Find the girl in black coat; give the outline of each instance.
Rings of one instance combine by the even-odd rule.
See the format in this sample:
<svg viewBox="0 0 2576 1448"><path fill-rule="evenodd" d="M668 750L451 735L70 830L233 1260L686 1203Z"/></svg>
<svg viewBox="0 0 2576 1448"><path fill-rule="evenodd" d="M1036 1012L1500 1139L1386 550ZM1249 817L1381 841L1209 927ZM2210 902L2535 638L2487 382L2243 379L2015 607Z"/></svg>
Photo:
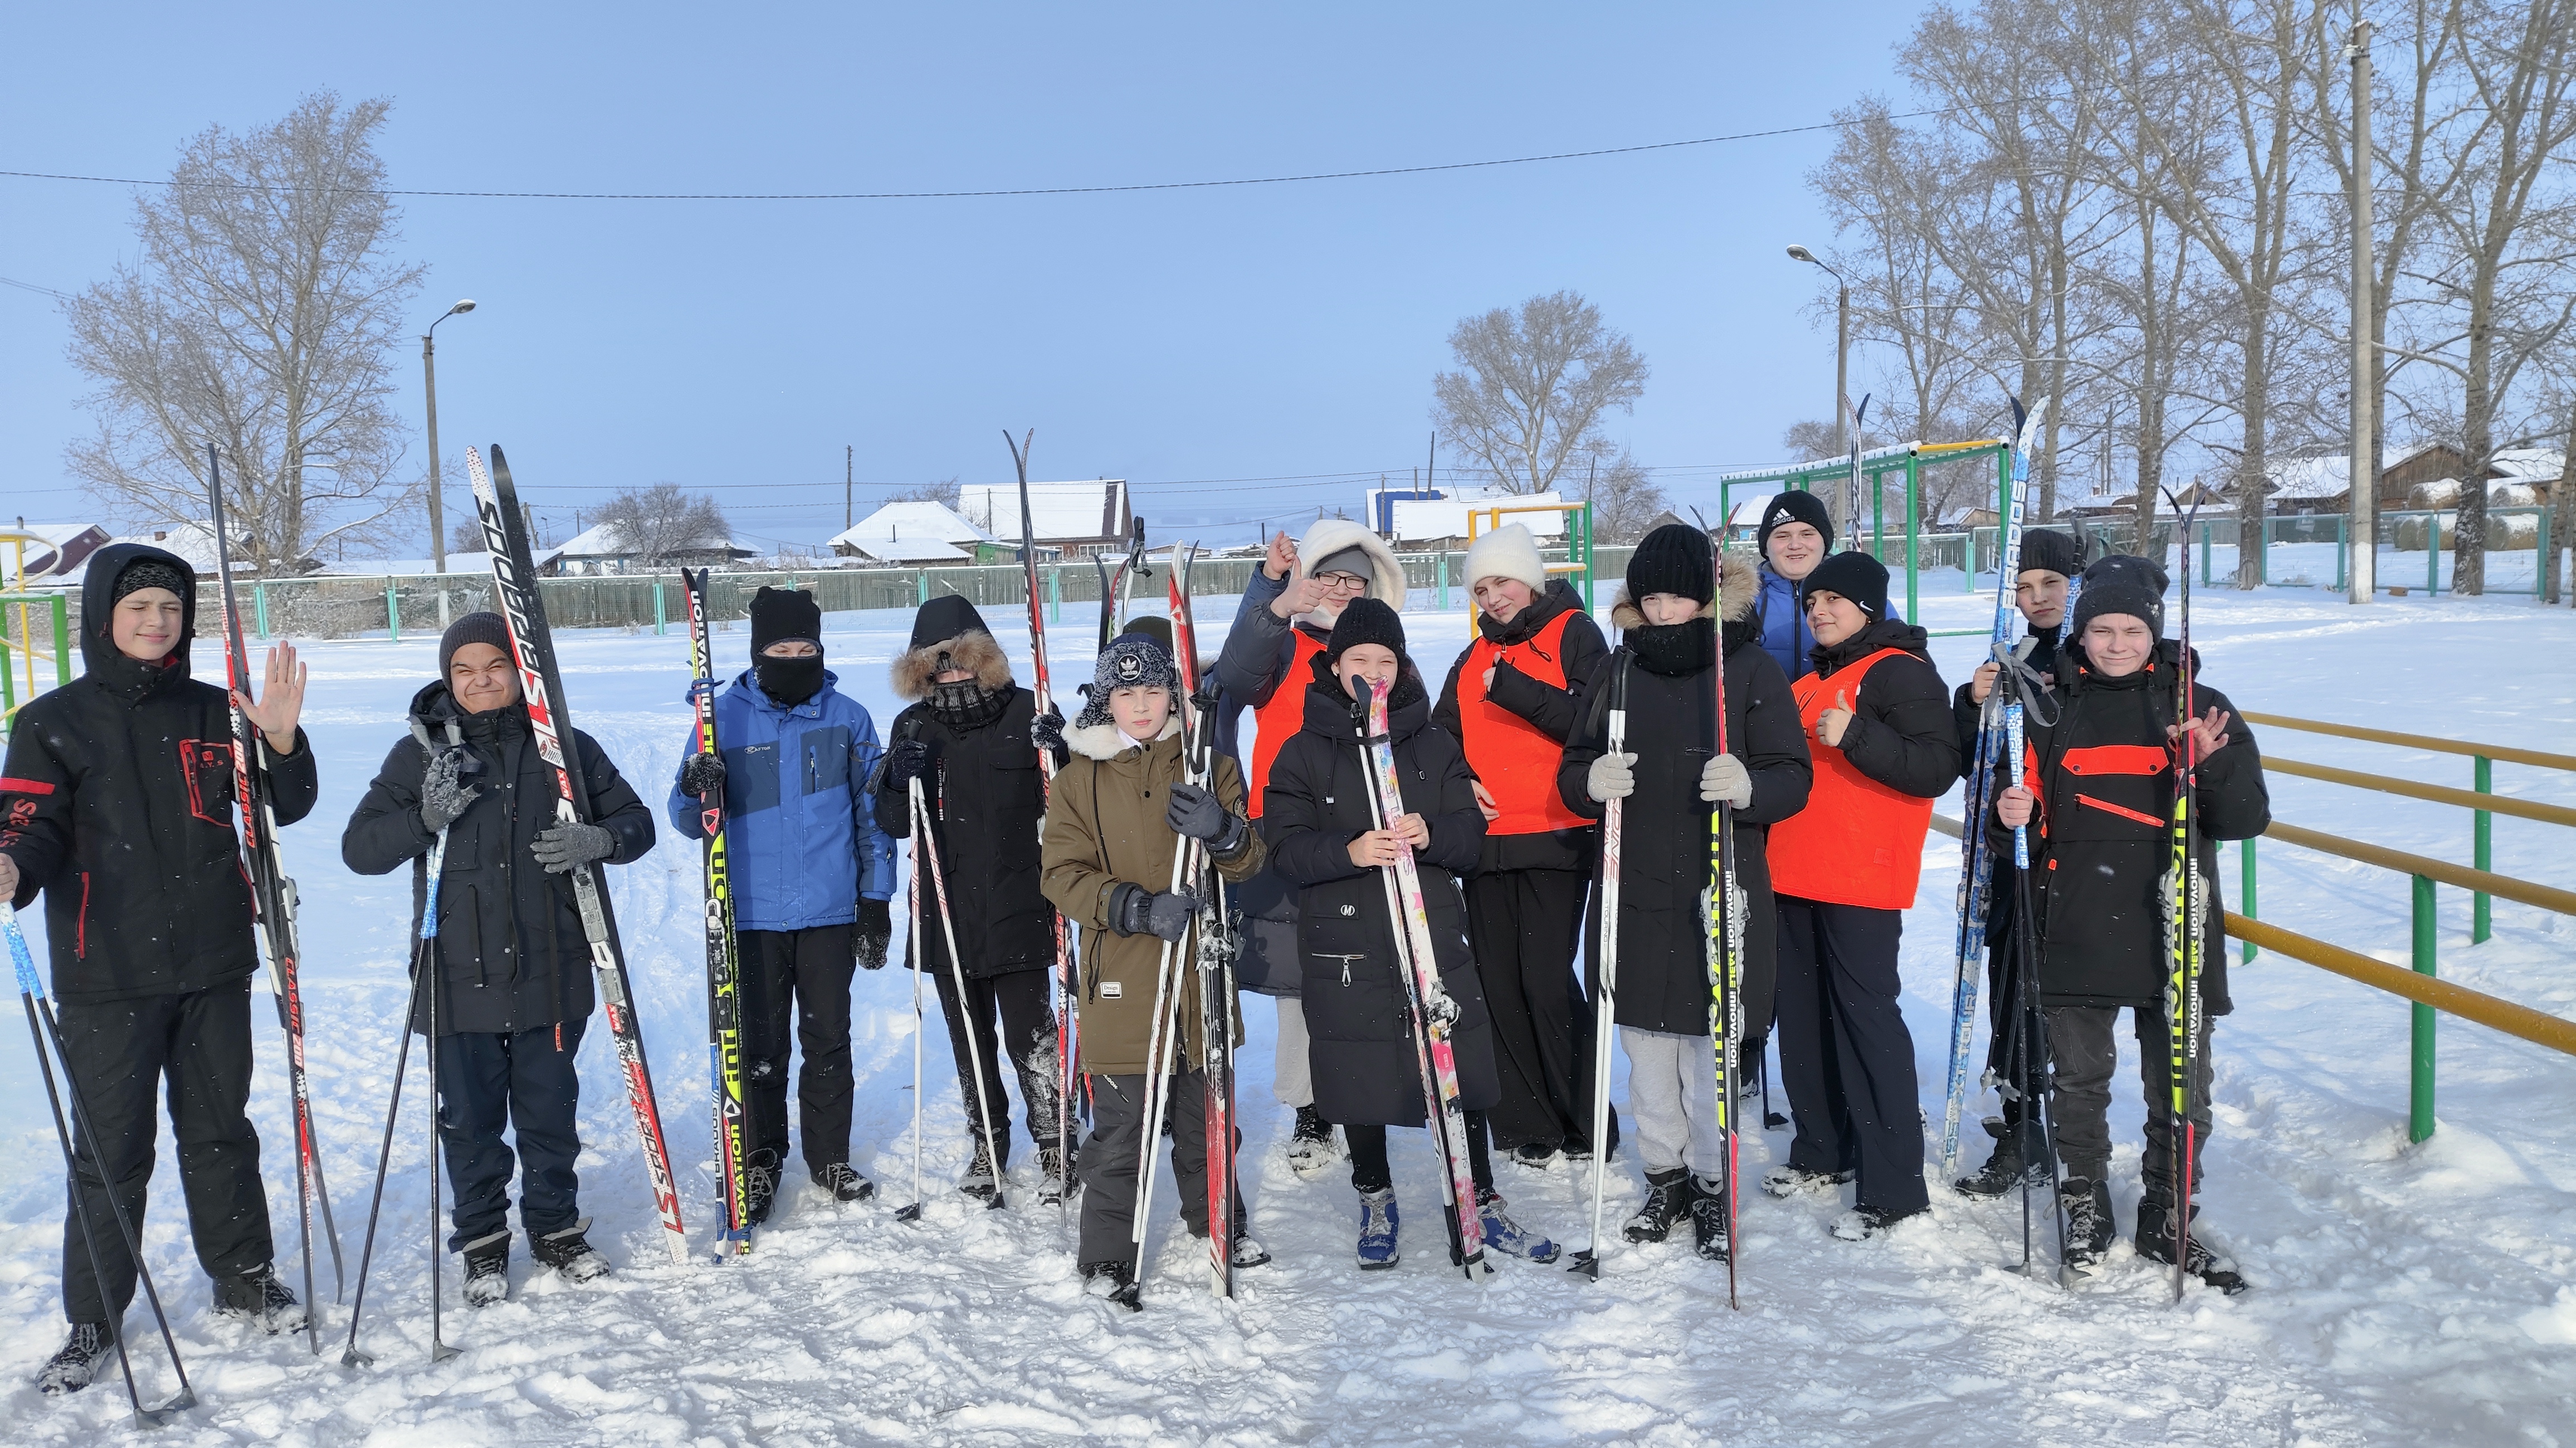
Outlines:
<svg viewBox="0 0 2576 1448"><path fill-rule="evenodd" d="M1691 1214L1700 1250L1713 1257L1725 1252L1725 1165L1716 1119L1715 999L1702 899L1713 877L1711 813L1722 801L1733 813L1740 912L1746 926L1741 958L1744 1050L1755 1049L1767 1029L1773 998L1773 902L1765 848L1766 827L1804 808L1812 769L1786 677L1761 645L1752 611L1759 586L1751 558L1728 560L1721 630L1707 534L1670 524L1639 547L1612 615L1624 641L1587 684L1585 717L1568 744L1558 786L1569 806L1598 818L1608 797L1624 798L1614 1016L1630 1061L1630 1108L1650 1191L1624 1231L1630 1241L1662 1241L1680 1214ZM1727 762L1713 760L1716 646L1722 634L1726 657ZM1619 674L1625 673L1626 731L1622 755L1608 755L1607 707ZM1591 926L1595 991L1604 969L1598 905Z"/></svg>
<svg viewBox="0 0 2576 1448"><path fill-rule="evenodd" d="M449 839L440 872L438 936L431 983L438 1027L433 1047L443 1149L455 1198L449 1247L465 1255L467 1302L478 1306L504 1299L508 1290L508 1187L514 1164L521 1178L520 1216L537 1260L580 1282L606 1273L606 1260L588 1245L577 1201L577 1051L595 1002L589 951L568 872L579 865L633 861L649 851L656 837L651 813L593 739L578 730L566 731L567 763L586 793L588 824L557 823L557 778L537 748L500 615L478 612L458 619L441 639L442 680L420 689L410 707L413 733L394 745L343 832L343 862L357 874L378 875L412 864L415 918L425 894L426 858L443 827ZM426 1032L432 1003L424 998L410 1028Z"/></svg>
<svg viewBox="0 0 2576 1448"><path fill-rule="evenodd" d="M1426 1125L1423 1075L1385 882L1399 854L1399 839L1413 847L1440 982L1460 1012L1450 1031L1485 1242L1507 1252L1552 1261L1558 1249L1513 1224L1493 1186L1483 1113L1499 1096L1489 1019L1468 943L1459 876L1475 867L1485 830L1463 754L1453 737L1429 726L1429 699L1404 650L1403 628L1392 608L1366 597L1346 607L1316 665L1302 730L1285 744L1273 764L1261 827L1275 870L1301 890L1297 943L1317 1109L1326 1121L1344 1126L1362 1211L1359 1263L1366 1270L1397 1265L1397 1221L1385 1127ZM1405 813L1382 828L1372 827L1375 775L1367 754L1367 700L1370 681L1391 680L1389 727Z"/></svg>

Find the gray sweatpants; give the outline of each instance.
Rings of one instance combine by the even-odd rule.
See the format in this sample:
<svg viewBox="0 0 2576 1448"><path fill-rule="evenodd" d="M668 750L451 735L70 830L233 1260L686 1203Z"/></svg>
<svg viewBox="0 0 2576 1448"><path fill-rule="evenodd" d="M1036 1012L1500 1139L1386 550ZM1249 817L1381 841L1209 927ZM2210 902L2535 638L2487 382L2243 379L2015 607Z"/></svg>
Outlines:
<svg viewBox="0 0 2576 1448"><path fill-rule="evenodd" d="M2119 1008L2053 1007L2046 1010L2047 1046L2054 1065L2055 1095L2050 1105L2056 1148L2068 1175L2101 1182L2107 1175L2111 1151L2107 1118L2118 1054L2115 1030ZM2146 1134L2142 1174L2150 1198L2171 1194L2180 1147L2171 1109L2170 1035L2161 1009L2133 1009L2134 1033L2141 1052L2140 1075L2146 1107ZM2194 1193L2199 1186L2211 1131L2209 1037L2214 1020L2204 1013L2192 1072L2191 1119L2196 1128Z"/></svg>
<svg viewBox="0 0 2576 1448"><path fill-rule="evenodd" d="M1150 1141L1158 1151L1166 1149L1157 1129L1150 1136L1143 1121L1145 1074L1115 1076L1091 1075L1087 1078L1093 1094L1092 1132L1080 1148L1078 1162L1082 1191L1079 1264L1136 1259L1138 1250L1131 1239L1142 1146ZM1178 1187L1182 1217L1194 1235L1204 1235L1209 1214L1206 1143L1206 1077L1203 1070L1193 1070L1173 1076L1168 1083L1175 1130L1156 1175ZM1238 1186L1233 1215L1238 1226L1246 1219Z"/></svg>
<svg viewBox="0 0 2576 1448"><path fill-rule="evenodd" d="M1293 1109L1301 1109L1313 1105L1314 1095L1308 1048L1309 1038L1302 1010L1301 997L1294 995L1273 996L1277 1014L1277 1031L1274 1062L1274 1095L1280 1103Z"/></svg>
<svg viewBox="0 0 2576 1448"><path fill-rule="evenodd" d="M1618 1033L1630 1062L1629 1107L1642 1163L1648 1172L1661 1172L1688 1165L1694 1176L1713 1183L1725 1180L1724 1140L1718 1123L1713 1036L1687 1036L1622 1026Z"/></svg>

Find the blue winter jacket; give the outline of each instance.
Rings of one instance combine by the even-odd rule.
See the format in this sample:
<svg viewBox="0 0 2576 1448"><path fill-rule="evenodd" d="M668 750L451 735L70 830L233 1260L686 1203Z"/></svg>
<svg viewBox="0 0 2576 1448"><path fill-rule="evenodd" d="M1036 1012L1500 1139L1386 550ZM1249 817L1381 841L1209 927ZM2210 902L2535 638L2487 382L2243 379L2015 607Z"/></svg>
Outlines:
<svg viewBox="0 0 2576 1448"><path fill-rule="evenodd" d="M746 669L716 701L717 736L726 766L726 824L737 929L781 931L854 923L859 899L888 900L895 885L894 846L875 823L867 788L882 753L872 718L859 702L836 691L836 676L826 670L822 689L799 705L784 708L764 693ZM704 838L697 796L682 793L675 779L666 807L674 827L691 839ZM695 727L682 757L695 752Z"/></svg>
<svg viewBox="0 0 2576 1448"><path fill-rule="evenodd" d="M1759 585L1752 615L1761 647L1778 662L1791 682L1816 671L1809 653L1817 644L1797 600L1798 584L1774 573L1766 561L1758 566ZM1902 622L1890 601L1889 616Z"/></svg>

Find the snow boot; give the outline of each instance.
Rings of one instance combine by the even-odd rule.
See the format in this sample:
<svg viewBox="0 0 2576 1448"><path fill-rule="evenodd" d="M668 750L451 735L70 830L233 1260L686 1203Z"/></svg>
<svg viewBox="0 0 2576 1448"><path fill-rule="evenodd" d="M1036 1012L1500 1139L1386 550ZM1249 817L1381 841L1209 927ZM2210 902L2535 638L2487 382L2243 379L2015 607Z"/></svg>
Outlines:
<svg viewBox="0 0 2576 1448"><path fill-rule="evenodd" d="M1985 1165L1977 1173L1953 1180L1954 1190L1968 1197L1986 1199L2000 1197L2021 1186L2044 1189L2049 1185L2049 1165L2043 1156L2026 1152L2027 1133L2008 1130L1998 1137L1994 1151Z"/></svg>
<svg viewBox="0 0 2576 1448"><path fill-rule="evenodd" d="M1142 1312L1141 1292L1136 1283L1132 1264L1124 1260L1108 1260L1084 1264L1080 1269L1085 1295L1122 1305L1131 1311Z"/></svg>
<svg viewBox="0 0 2576 1448"><path fill-rule="evenodd" d="M1037 1191L1037 1201L1043 1205L1061 1204L1078 1186L1078 1150L1069 1145L1061 1151L1053 1145L1043 1145L1038 1148L1040 1164L1040 1181Z"/></svg>
<svg viewBox="0 0 2576 1448"><path fill-rule="evenodd" d="M532 1254L540 1264L553 1268L575 1283L586 1283L608 1275L611 1269L607 1259L586 1241L586 1231L592 1220L584 1217L568 1228L542 1235L532 1234Z"/></svg>
<svg viewBox="0 0 2576 1448"><path fill-rule="evenodd" d="M1871 1205L1861 1205L1841 1214L1830 1228L1836 1238L1847 1241L1863 1241L1883 1236L1897 1223L1925 1212L1929 1208L1917 1208L1907 1212L1895 1213Z"/></svg>
<svg viewBox="0 0 2576 1448"><path fill-rule="evenodd" d="M757 1226L767 1222L776 1199L781 1174L777 1154L771 1151L762 1150L751 1153L744 1164L744 1219L747 1224Z"/></svg>
<svg viewBox="0 0 2576 1448"><path fill-rule="evenodd" d="M876 1189L874 1183L845 1162L835 1162L811 1169L811 1180L837 1204L848 1204L867 1200L873 1197Z"/></svg>
<svg viewBox="0 0 2576 1448"><path fill-rule="evenodd" d="M958 1180L957 1189L964 1194L986 1200L992 1199L998 1192L998 1176L991 1155L980 1136L975 1142L972 1158L966 1170Z"/></svg>
<svg viewBox="0 0 2576 1448"><path fill-rule="evenodd" d="M1764 1190L1775 1197L1790 1197L1803 1192L1827 1193L1854 1180L1856 1173L1852 1171L1819 1172L1788 1165L1769 1168L1761 1179Z"/></svg>
<svg viewBox="0 0 2576 1448"><path fill-rule="evenodd" d="M1399 1216L1394 1193L1391 1187L1361 1194L1361 1228L1356 1250L1358 1265L1361 1270L1382 1270L1396 1267L1400 1259L1398 1244Z"/></svg>
<svg viewBox="0 0 2576 1448"><path fill-rule="evenodd" d="M77 1392L91 1384L103 1370L104 1362L115 1352L116 1334L115 1325L106 1323L80 1323L72 1325L66 1343L42 1368L35 1381L40 1392L51 1396Z"/></svg>
<svg viewBox="0 0 2576 1448"><path fill-rule="evenodd" d="M1302 1179L1312 1179L1326 1172L1340 1160L1342 1153L1336 1139L1333 1126L1322 1119L1314 1106L1297 1107L1294 1128L1288 1144L1288 1163L1292 1171Z"/></svg>
<svg viewBox="0 0 2576 1448"><path fill-rule="evenodd" d="M1480 1225L1484 1243L1500 1252L1542 1264L1551 1263L1558 1259L1561 1249L1556 1243L1522 1227L1505 1211L1506 1201L1498 1192L1486 1188L1478 1193Z"/></svg>
<svg viewBox="0 0 2576 1448"><path fill-rule="evenodd" d="M1676 1167L1666 1171L1647 1172L1647 1195L1645 1201L1623 1226L1623 1236L1632 1243L1662 1242L1666 1239L1674 1222L1687 1210L1691 1191L1687 1168Z"/></svg>
<svg viewBox="0 0 2576 1448"><path fill-rule="evenodd" d="M2065 1257L2068 1266L2080 1269L2098 1262L2106 1255L2115 1235L2112 1204L2107 1183L2083 1177L2069 1176L2059 1186L2059 1196L2065 1215Z"/></svg>
<svg viewBox="0 0 2576 1448"><path fill-rule="evenodd" d="M1709 1260L1723 1262L1729 1260L1731 1245L1728 1232L1728 1202L1724 1185L1711 1180L1693 1179L1689 1209L1693 1226L1694 1248L1698 1256Z"/></svg>
<svg viewBox="0 0 2576 1448"><path fill-rule="evenodd" d="M1271 1254L1249 1234L1247 1226L1239 1221L1235 1226L1231 1240L1231 1265L1237 1269L1265 1265L1272 1260ZM1203 1225L1184 1223L1192 1239L1204 1242L1208 1235Z"/></svg>
<svg viewBox="0 0 2576 1448"><path fill-rule="evenodd" d="M272 1335L302 1331L306 1325L306 1314L291 1291L276 1276L271 1267L264 1266L239 1276L215 1282L214 1309L218 1315L240 1319Z"/></svg>
<svg viewBox="0 0 2576 1448"><path fill-rule="evenodd" d="M2170 1267L2175 1261L2175 1233L2169 1200L2152 1187L2139 1204L2134 1242L2140 1257ZM2231 1297L2249 1288L2231 1259L2216 1254L2196 1236L2184 1236L2184 1271ZM2195 1203L2191 1211L2196 1219L2198 1207Z"/></svg>
<svg viewBox="0 0 2576 1448"><path fill-rule="evenodd" d="M1511 1159L1518 1165L1536 1170L1547 1170L1564 1158L1559 1144L1536 1142L1527 1142L1511 1148Z"/></svg>
<svg viewBox="0 0 2576 1448"><path fill-rule="evenodd" d="M1763 1094L1762 1064L1767 1046L1767 1038L1757 1038L1744 1042L1739 1048L1737 1057L1736 1096L1738 1100L1758 1100Z"/></svg>
<svg viewBox="0 0 2576 1448"><path fill-rule="evenodd" d="M510 1286L509 1271L510 1235L506 1228L466 1244L463 1249L465 1276L462 1295L467 1305L479 1308L508 1300Z"/></svg>

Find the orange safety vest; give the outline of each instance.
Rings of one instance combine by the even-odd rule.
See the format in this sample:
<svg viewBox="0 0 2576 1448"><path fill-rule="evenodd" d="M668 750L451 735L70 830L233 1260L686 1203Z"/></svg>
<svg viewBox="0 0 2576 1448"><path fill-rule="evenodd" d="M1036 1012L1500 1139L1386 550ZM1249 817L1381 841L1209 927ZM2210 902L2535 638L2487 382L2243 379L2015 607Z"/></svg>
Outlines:
<svg viewBox="0 0 2576 1448"><path fill-rule="evenodd" d="M1594 823L1565 806L1556 784L1564 746L1515 713L1490 701L1485 694L1484 673L1499 661L1507 661L1519 672L1557 689L1567 685L1562 653L1563 637L1575 613L1569 608L1524 641L1504 647L1479 634L1459 670L1459 713L1468 763L1501 812L1487 824L1487 835L1520 835L1589 827Z"/></svg>
<svg viewBox="0 0 2576 1448"><path fill-rule="evenodd" d="M1775 893L1829 903L1902 910L1915 903L1922 853L1935 801L1903 793L1864 775L1837 749L1818 743L1813 747L1814 779L1808 802L1799 813L1769 827L1765 850ZM1864 677L1876 663L1906 653L1892 647L1870 654L1831 678L1811 673L1792 684L1803 727L1811 740L1818 720L1838 692L1857 696Z"/></svg>
<svg viewBox="0 0 2576 1448"><path fill-rule="evenodd" d="M1287 668L1268 700L1254 709L1255 737L1248 791L1249 817L1256 821L1262 817L1267 782L1274 763L1284 744L1302 728L1306 694L1313 681L1312 660L1324 651L1324 645L1292 625L1291 637L1295 644Z"/></svg>

